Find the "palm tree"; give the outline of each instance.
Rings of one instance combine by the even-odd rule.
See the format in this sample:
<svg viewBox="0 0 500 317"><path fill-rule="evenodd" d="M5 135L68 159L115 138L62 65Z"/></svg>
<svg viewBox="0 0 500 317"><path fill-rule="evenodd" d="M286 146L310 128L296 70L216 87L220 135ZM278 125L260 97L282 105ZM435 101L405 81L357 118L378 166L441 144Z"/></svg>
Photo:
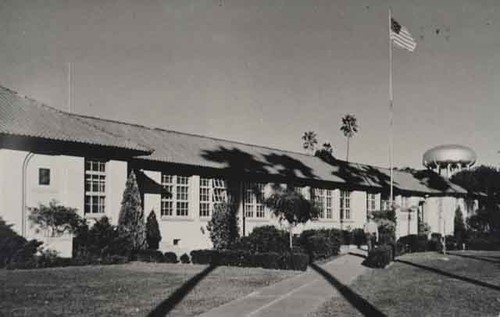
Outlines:
<svg viewBox="0 0 500 317"><path fill-rule="evenodd" d="M323 147L322 151L323 150L329 153L329 154L333 154L333 149L332 145L328 142L324 142L326 143L323 143Z"/></svg>
<svg viewBox="0 0 500 317"><path fill-rule="evenodd" d="M346 161L348 161L349 157L349 144L350 138L354 136L358 131L358 127L357 120L355 116L350 114L348 114L343 117L342 118L342 125L340 129L344 134L344 135L347 139Z"/></svg>
<svg viewBox="0 0 500 317"><path fill-rule="evenodd" d="M305 134L302 136L303 144L303 148L308 152L312 154L314 154L315 150L315 146L316 146L318 142L316 133L312 131L308 131L303 133Z"/></svg>

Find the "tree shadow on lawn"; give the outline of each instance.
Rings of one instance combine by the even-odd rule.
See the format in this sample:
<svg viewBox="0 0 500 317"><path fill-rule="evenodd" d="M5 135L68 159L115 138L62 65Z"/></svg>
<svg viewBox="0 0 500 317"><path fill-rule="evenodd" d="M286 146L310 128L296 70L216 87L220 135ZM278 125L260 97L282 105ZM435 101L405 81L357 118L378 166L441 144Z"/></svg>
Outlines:
<svg viewBox="0 0 500 317"><path fill-rule="evenodd" d="M217 265L210 265L202 271L194 276L186 282L173 293L166 299L154 308L147 316L150 317L156 317L165 316L183 299L194 287L217 267Z"/></svg>
<svg viewBox="0 0 500 317"><path fill-rule="evenodd" d="M500 291L500 286L491 284L470 278L458 275L444 271L424 265L413 263L409 261L397 259L395 262L406 264L412 266L428 271L441 275L455 279L463 281L476 285L488 288L493 290Z"/></svg>
<svg viewBox="0 0 500 317"><path fill-rule="evenodd" d="M358 294L342 283L318 265L311 263L310 267L319 274L333 286L337 289L342 296L355 308L361 313L365 316L387 316L375 307Z"/></svg>
<svg viewBox="0 0 500 317"><path fill-rule="evenodd" d="M457 253L453 252L448 252L448 254L455 256L461 257L474 259L476 260L488 262L498 264L500 264L500 257L492 256L477 256L462 254ZM498 259L499 260L494 260L494 259Z"/></svg>

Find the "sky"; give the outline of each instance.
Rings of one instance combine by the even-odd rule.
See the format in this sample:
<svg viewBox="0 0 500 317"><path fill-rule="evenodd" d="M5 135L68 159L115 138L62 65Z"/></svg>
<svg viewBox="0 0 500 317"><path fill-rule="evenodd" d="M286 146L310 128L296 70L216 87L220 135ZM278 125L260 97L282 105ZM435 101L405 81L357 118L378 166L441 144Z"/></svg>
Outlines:
<svg viewBox="0 0 500 317"><path fill-rule="evenodd" d="M316 131L320 143L331 142L336 157L345 158L346 140L340 129L341 117L347 113L356 115L360 130L351 140L349 160L380 166L389 165L388 38L388 8L392 9L393 17L410 31L417 42L415 53L393 48L394 111L394 166L422 168L422 155L427 149L442 144L462 144L476 150L479 164L499 166L500 160L500 21L500 0L480 0L363 1L359 0L107 0L65 1L43 0L0 0L0 84L59 109L68 110L68 63L71 63L71 112L295 151L303 152L301 137L304 131Z"/></svg>

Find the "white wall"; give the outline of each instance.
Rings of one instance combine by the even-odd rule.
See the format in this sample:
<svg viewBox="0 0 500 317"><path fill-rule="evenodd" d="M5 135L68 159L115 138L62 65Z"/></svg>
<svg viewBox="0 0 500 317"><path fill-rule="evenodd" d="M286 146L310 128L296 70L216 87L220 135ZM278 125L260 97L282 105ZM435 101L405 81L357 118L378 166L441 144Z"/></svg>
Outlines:
<svg viewBox="0 0 500 317"><path fill-rule="evenodd" d="M84 217L84 186L85 174L84 158L80 157L61 155L34 154L28 162L26 170L26 191L25 200L27 209L25 213L25 233L22 232L22 210L23 202L22 195L23 161L29 152L4 149L0 149L0 215L8 224L12 224L15 231L29 239L36 239L44 242L44 248L52 248L60 252L61 256L71 256L72 240L71 235L67 234L61 237L50 237L49 232L42 232L28 222L29 208L38 207L40 203L47 205L51 200L55 200L62 205L77 209L80 215ZM127 177L127 163L122 161L109 161L106 166L106 216L110 217L112 223L116 223L121 204L121 200ZM50 170L50 185L39 185L39 168L45 168ZM88 220L98 218L102 216L87 215Z"/></svg>

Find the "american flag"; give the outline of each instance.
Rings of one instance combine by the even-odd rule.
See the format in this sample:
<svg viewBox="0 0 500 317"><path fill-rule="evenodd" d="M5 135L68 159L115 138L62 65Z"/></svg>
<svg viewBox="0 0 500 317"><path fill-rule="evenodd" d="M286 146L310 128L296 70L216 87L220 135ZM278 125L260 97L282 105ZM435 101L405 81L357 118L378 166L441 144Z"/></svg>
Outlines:
<svg viewBox="0 0 500 317"><path fill-rule="evenodd" d="M407 29L395 20L391 18L390 40L398 47L413 52L416 47L416 43L414 39Z"/></svg>

